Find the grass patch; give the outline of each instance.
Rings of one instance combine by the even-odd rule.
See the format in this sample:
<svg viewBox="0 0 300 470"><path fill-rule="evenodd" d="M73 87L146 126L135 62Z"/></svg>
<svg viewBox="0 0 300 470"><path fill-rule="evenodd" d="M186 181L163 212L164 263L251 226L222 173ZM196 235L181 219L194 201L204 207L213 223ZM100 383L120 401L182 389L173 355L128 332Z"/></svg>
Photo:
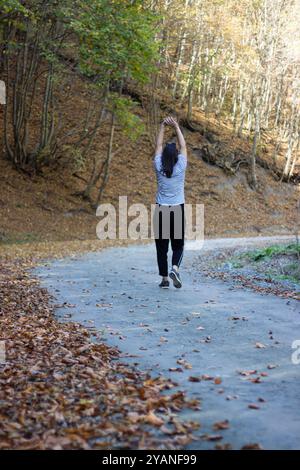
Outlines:
<svg viewBox="0 0 300 470"><path fill-rule="evenodd" d="M241 268L243 267L243 263L241 261L235 260L231 262L233 263L232 264L233 268L237 268L235 269Z"/></svg>
<svg viewBox="0 0 300 470"><path fill-rule="evenodd" d="M290 263L284 266L282 270L283 270L283 276L286 276L290 279L299 282L300 280L300 262L297 263L293 262L295 263Z"/></svg>
<svg viewBox="0 0 300 470"><path fill-rule="evenodd" d="M278 256L286 255L299 256L300 260L300 243L293 243L286 245L275 245L255 250L245 255L253 261L260 261L267 258L272 258Z"/></svg>
<svg viewBox="0 0 300 470"><path fill-rule="evenodd" d="M274 276L275 279L282 280L289 280L294 282L297 281L299 282L299 278L297 278L291 275L287 275L281 274L282 275L278 275Z"/></svg>
<svg viewBox="0 0 300 470"><path fill-rule="evenodd" d="M296 242L286 244L278 244L269 246L262 248L253 249L250 251L244 251L236 254L225 261L223 260L219 265L222 269L222 266L227 268L241 270L246 269L246 273L250 276L255 274L262 275L265 280L272 281L291 281L298 284L300 281L300 244Z"/></svg>
<svg viewBox="0 0 300 470"><path fill-rule="evenodd" d="M31 243L40 241L40 237L39 235L34 233L29 232L27 233L22 234L22 237L7 235L3 235L0 240L0 245L4 245L19 244Z"/></svg>

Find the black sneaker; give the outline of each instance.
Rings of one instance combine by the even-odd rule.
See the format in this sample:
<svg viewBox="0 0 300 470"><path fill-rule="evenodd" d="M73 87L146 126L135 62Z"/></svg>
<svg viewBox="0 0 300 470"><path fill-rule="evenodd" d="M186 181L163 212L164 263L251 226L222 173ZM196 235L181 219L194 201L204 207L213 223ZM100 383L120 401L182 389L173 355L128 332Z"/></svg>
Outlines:
<svg viewBox="0 0 300 470"><path fill-rule="evenodd" d="M169 275L170 278L172 279L174 287L179 288L183 287L182 286L182 283L180 277L179 272L175 271L177 270L172 269Z"/></svg>
<svg viewBox="0 0 300 470"><path fill-rule="evenodd" d="M169 288L169 281L167 280L162 280L160 284L159 285L160 288L165 288L163 289Z"/></svg>

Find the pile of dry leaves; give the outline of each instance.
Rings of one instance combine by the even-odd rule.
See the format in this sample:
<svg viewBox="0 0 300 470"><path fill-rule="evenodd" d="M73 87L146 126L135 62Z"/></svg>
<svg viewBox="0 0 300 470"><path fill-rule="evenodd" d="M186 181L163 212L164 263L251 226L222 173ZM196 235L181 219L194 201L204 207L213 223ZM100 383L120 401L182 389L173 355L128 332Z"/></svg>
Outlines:
<svg viewBox="0 0 300 470"><path fill-rule="evenodd" d="M55 320L48 292L39 286L38 281L32 278L28 270L29 262L20 261L13 263L4 259L0 268L0 341L5 341L6 361L0 365L0 449L119 449L123 448L140 449L171 449L182 448L193 438L192 433L198 424L179 421L178 412L185 407L198 407L196 400L188 400L182 391L170 391L176 384L164 378L151 378L118 360L119 351L104 344L93 344L87 330L75 323L62 324Z"/></svg>

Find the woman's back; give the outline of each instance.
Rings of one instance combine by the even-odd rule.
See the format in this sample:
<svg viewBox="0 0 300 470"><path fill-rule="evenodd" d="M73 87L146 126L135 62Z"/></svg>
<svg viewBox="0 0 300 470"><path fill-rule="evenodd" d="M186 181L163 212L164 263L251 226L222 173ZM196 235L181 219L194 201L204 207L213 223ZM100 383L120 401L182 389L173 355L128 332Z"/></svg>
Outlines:
<svg viewBox="0 0 300 470"><path fill-rule="evenodd" d="M178 156L178 160L174 166L173 171L171 177L167 177L164 173L162 167L162 153L155 155L154 160L154 167L156 172L157 182L158 188L157 186L156 203L163 205L174 205L183 204L185 201L184 192L185 172L187 164L187 157L179 152Z"/></svg>

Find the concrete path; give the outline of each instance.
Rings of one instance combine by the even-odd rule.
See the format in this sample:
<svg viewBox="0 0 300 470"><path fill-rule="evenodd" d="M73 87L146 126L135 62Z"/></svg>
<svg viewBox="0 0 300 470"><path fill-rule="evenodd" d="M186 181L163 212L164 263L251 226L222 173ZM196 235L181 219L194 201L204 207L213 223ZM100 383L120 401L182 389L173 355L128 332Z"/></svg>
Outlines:
<svg viewBox="0 0 300 470"><path fill-rule="evenodd" d="M189 397L201 399L201 411L188 410L181 413L182 418L200 422L199 439L187 447L191 449L213 449L217 442L205 440L203 435L220 434L224 437L219 443L230 443L235 450L249 443L259 443L264 449L300 449L300 365L292 363L292 343L300 338L300 307L299 302L261 294L207 277L192 271L191 266L196 257L208 255L209 250L228 246L261 245L275 240L268 237L256 239L223 239L206 241L202 249L194 242L187 243L181 272L184 285L182 289L172 287L168 290L159 289L154 244L107 249L103 251L51 262L36 270L43 283L55 296L59 304L67 302L70 306L57 308L57 317L63 321L75 321L96 329L109 345L117 345L124 354L127 363L135 363L139 369L150 372L154 376L160 374L171 377ZM190 381L189 376L198 377L204 375L221 378L221 383L203 379L199 382ZM229 420L229 429L218 431L212 429L213 423ZM246 376L239 373L254 370L258 372ZM182 372L169 371L170 368L181 368ZM248 407L253 404L258 405L258 409Z"/></svg>

